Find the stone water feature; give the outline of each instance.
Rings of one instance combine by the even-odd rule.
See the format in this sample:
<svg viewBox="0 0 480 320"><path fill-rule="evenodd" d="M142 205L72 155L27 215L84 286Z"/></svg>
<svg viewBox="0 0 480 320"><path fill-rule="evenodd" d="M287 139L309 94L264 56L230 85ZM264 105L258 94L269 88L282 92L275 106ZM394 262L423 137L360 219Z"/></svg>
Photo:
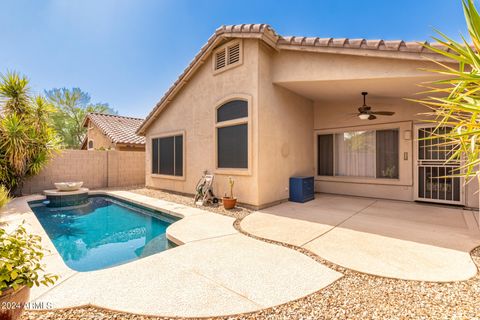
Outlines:
<svg viewBox="0 0 480 320"><path fill-rule="evenodd" d="M68 207L82 205L88 203L88 196L89 188L82 188L83 182L61 182L55 184L56 189L46 190L45 189L43 193L45 194L47 203L47 207Z"/></svg>

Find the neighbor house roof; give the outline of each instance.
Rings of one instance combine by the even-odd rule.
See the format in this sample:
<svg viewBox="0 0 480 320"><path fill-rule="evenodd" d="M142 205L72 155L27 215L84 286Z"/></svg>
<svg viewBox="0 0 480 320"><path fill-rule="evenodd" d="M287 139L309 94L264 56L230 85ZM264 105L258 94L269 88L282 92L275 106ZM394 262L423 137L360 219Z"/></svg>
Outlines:
<svg viewBox="0 0 480 320"><path fill-rule="evenodd" d="M128 144L145 144L145 137L136 134L137 130L144 120L144 119L109 114L97 113L88 113L84 121L83 126L87 126L89 120L102 131L113 143Z"/></svg>
<svg viewBox="0 0 480 320"><path fill-rule="evenodd" d="M282 36L276 33L272 27L266 24L239 24L219 27L197 54L153 109L136 132L143 135L146 129L151 123L173 98L188 80L198 67L204 63L210 52L223 42L235 38L241 38L260 39L276 50L299 50L304 51L354 55L415 60L427 60L435 57L437 61L452 62L446 58L424 47L428 42L418 42L414 41L408 42L401 40L378 40L339 38L329 38L294 36ZM446 50L443 46L437 43L429 44L439 49Z"/></svg>

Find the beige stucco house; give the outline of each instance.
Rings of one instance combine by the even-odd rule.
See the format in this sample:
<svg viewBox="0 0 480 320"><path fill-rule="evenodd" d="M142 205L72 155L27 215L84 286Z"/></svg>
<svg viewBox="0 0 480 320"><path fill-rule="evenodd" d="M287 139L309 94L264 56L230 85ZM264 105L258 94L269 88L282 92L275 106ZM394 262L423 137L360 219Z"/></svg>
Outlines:
<svg viewBox="0 0 480 320"><path fill-rule="evenodd" d="M106 150L129 151L145 151L145 137L138 135L136 132L139 127L142 123L144 119L109 114L97 113L88 113L85 118L83 123L83 127L87 128L86 134L83 140L81 147L82 150Z"/></svg>
<svg viewBox="0 0 480 320"><path fill-rule="evenodd" d="M289 195L289 177L299 175L315 176L315 191L322 192L411 201L423 201L472 206L478 206L473 184L465 187L461 179L438 178L458 165L453 163L446 167L443 160L449 151L420 146L416 137L427 129L418 114L426 111L421 105L404 100L423 90L416 85L433 80L437 76L419 69L432 67L431 57L448 63L443 57L427 50L418 42L294 37L279 36L270 26L263 24L219 27L137 130L146 137L146 183L148 187L192 194L204 169L216 174L214 191L220 196L227 192L229 175L235 178L235 194L241 202L256 207L265 207L287 199ZM366 104L372 109L357 110L363 105L362 92L368 92ZM383 111L372 118L370 112Z"/></svg>

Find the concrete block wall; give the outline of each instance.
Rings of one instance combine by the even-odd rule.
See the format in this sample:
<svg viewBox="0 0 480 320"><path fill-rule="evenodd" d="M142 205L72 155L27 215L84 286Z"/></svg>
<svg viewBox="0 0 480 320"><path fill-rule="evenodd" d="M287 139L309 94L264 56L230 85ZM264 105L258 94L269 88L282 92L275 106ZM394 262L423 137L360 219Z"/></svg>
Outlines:
<svg viewBox="0 0 480 320"><path fill-rule="evenodd" d="M136 151L109 151L87 150L63 150L53 159L48 164L39 174L28 179L25 183L22 192L24 194L30 194L39 193L46 189L50 189L54 188L53 182L70 181L83 181L85 187L92 189L111 187L121 187L143 185L145 184L145 153Z"/></svg>

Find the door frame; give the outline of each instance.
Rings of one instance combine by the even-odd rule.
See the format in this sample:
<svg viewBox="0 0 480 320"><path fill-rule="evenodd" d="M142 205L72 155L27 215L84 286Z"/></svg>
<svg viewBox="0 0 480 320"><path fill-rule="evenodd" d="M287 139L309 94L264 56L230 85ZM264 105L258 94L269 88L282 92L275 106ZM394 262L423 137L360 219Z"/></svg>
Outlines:
<svg viewBox="0 0 480 320"><path fill-rule="evenodd" d="M413 174L414 179L413 183L414 187L414 193L413 197L414 201L430 202L431 203L447 204L465 206L465 185L463 176L460 179L460 201L433 199L420 198L418 195L419 187L419 176L418 171L419 167L418 150L418 135L419 129L424 128L429 128L436 127L436 125L429 124L423 123L418 124L414 124L413 128L414 132L413 134L414 138L413 154L414 154L413 160L414 162L413 166L414 176Z"/></svg>

